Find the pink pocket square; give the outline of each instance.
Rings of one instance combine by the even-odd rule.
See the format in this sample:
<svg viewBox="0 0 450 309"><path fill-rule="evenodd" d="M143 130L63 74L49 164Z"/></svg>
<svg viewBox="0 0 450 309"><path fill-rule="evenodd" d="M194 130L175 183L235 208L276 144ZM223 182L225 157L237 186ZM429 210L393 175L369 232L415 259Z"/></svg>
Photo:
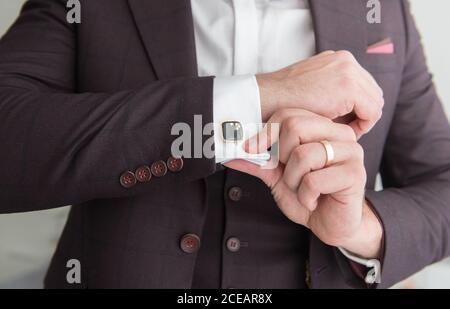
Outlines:
<svg viewBox="0 0 450 309"><path fill-rule="evenodd" d="M391 39L390 37L379 42L369 46L367 49L367 54L393 54L395 53L395 49L394 44Z"/></svg>

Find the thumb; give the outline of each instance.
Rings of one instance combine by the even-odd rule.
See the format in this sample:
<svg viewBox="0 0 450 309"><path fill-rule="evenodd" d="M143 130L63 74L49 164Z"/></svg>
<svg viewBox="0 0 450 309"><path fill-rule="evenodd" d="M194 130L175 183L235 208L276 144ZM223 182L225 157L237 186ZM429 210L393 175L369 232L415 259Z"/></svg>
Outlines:
<svg viewBox="0 0 450 309"><path fill-rule="evenodd" d="M248 153L252 154L257 153L261 153L265 152L269 148L278 142L281 128L281 125L283 121L290 117L311 116L318 116L313 113L306 110L295 108L287 108L275 113L268 121L264 127L259 133L252 137L244 143L244 150Z"/></svg>
<svg viewBox="0 0 450 309"><path fill-rule="evenodd" d="M279 122L273 122L278 120L276 117L272 117L260 132L248 139L244 144L244 150L248 153L253 154L262 153L266 151L275 143L278 141L280 126Z"/></svg>

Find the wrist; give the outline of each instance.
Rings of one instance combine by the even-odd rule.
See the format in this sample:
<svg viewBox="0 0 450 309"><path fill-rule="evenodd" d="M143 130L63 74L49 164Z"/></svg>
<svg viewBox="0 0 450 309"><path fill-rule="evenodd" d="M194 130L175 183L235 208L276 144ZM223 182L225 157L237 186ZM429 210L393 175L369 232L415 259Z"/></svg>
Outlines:
<svg viewBox="0 0 450 309"><path fill-rule="evenodd" d="M339 246L360 257L368 259L379 259L381 255L382 242L383 236L383 228L381 223L366 200L364 202L362 218L360 227L353 237Z"/></svg>
<svg viewBox="0 0 450 309"><path fill-rule="evenodd" d="M277 99L278 95L277 86L278 82L274 80L274 79L270 77L270 73L266 74L260 74L256 75L256 80L258 85L260 97L261 105L261 109L262 119L264 123L275 113L278 108L278 101Z"/></svg>

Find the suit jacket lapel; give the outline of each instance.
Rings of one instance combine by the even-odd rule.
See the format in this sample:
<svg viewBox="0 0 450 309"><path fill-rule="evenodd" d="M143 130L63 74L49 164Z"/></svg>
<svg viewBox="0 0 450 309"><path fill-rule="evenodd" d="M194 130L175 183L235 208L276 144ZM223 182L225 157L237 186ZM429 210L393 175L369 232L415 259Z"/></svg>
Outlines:
<svg viewBox="0 0 450 309"><path fill-rule="evenodd" d="M128 0L129 5L133 15L137 27L156 74L159 79L165 79L183 76L197 76L197 66L192 15L190 1L186 0Z"/></svg>
<svg viewBox="0 0 450 309"><path fill-rule="evenodd" d="M316 39L316 49L318 53L327 50L347 50L351 52L357 57L365 53L367 47L366 26L367 28L365 2L360 0L310 0L310 5L312 13Z"/></svg>

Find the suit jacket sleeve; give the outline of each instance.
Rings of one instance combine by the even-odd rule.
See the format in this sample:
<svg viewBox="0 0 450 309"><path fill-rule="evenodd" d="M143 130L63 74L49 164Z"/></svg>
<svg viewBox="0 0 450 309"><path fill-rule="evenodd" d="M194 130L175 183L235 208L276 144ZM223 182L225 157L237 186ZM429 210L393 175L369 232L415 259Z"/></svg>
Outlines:
<svg viewBox="0 0 450 309"><path fill-rule="evenodd" d="M141 88L114 93L76 93L76 56L77 48L75 27L66 22L65 1L32 0L27 2L19 18L0 42L0 213L28 211L79 203L93 199L119 197L144 193L151 183L140 185L128 190L120 186L119 177L123 171L136 169L136 161L146 165L159 159L166 160L170 154L171 143L176 138L170 134L173 123L184 122L193 128L194 115L201 115L204 123L212 122L213 78L182 78L174 80L152 82ZM180 175L169 175L165 177L182 177L188 181L203 178L215 170L214 158L210 159L185 159L185 167Z"/></svg>
<svg viewBox="0 0 450 309"><path fill-rule="evenodd" d="M367 196L382 220L385 231L385 247L381 287L388 287L420 270L424 267L440 260L450 254L450 129L449 124L432 82L432 77L428 71L419 35L409 10L408 2L403 1L407 33L407 48L406 63L398 103L386 145L381 168L384 190L380 192L368 191Z"/></svg>

